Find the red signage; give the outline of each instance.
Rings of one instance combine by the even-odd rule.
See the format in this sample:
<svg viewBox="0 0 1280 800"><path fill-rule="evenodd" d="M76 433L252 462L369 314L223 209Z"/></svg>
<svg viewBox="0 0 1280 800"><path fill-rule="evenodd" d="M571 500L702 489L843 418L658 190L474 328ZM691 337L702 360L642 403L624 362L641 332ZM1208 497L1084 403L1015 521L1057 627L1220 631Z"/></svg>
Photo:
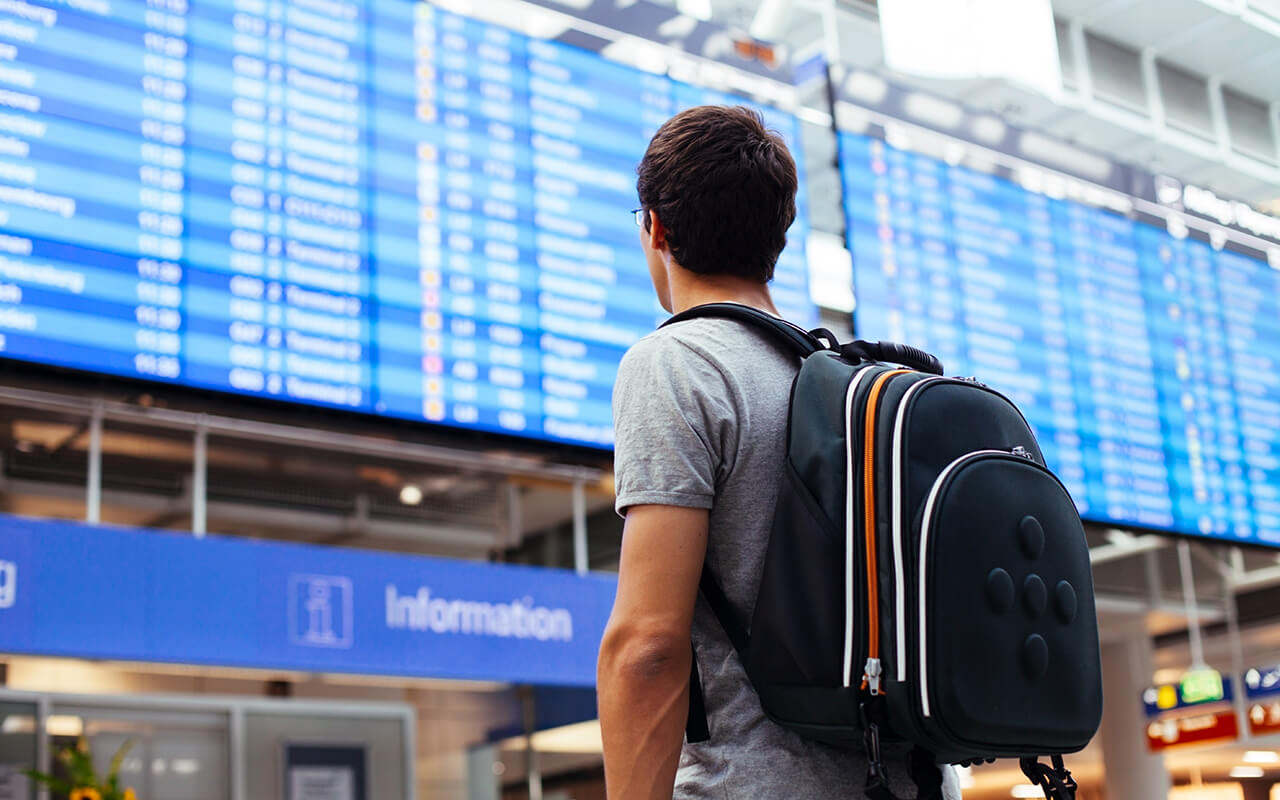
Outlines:
<svg viewBox="0 0 1280 800"><path fill-rule="evenodd" d="M1148 748L1155 753L1171 747L1189 744L1233 740L1237 738L1239 731L1236 714L1230 707L1218 710L1207 710L1203 712L1164 716L1149 723L1146 730Z"/></svg>
<svg viewBox="0 0 1280 800"><path fill-rule="evenodd" d="M1269 702L1259 702L1251 705L1248 712L1250 730L1252 735L1260 735L1280 732L1280 699L1276 699Z"/></svg>

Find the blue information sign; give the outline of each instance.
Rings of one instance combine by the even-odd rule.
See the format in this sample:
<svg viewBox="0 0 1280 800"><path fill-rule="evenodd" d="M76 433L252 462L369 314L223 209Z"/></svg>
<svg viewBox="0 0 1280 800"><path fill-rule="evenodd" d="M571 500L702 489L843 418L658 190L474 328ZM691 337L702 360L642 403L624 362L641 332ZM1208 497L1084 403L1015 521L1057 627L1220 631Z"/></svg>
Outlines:
<svg viewBox="0 0 1280 800"><path fill-rule="evenodd" d="M1280 664L1267 667L1257 667L1249 669L1244 676L1246 696L1251 699L1280 695Z"/></svg>
<svg viewBox="0 0 1280 800"><path fill-rule="evenodd" d="M563 571L221 537L198 539L184 535L0 515L0 652L105 659L581 686L594 686L596 654L617 586L613 576L579 576Z"/></svg>

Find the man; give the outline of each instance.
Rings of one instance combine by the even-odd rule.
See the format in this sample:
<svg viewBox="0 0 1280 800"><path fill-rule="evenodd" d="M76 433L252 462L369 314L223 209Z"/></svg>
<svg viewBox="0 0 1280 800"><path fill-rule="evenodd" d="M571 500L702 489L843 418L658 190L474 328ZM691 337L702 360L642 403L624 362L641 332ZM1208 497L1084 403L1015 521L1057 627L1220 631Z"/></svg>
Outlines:
<svg viewBox="0 0 1280 800"><path fill-rule="evenodd" d="M697 588L704 559L746 625L759 583L783 459L789 392L800 363L754 329L732 320L698 318L663 328L639 341L623 358L614 392L616 507L625 517L617 599L599 652L598 687L607 789L611 800L662 798L861 798L867 766L862 754L805 739L768 721L731 645ZM796 168L783 142L751 109L706 106L686 110L665 123L654 136L638 169L640 240L661 306L672 314L710 302L736 302L777 314L767 287L795 214ZM709 741L681 746L688 713L692 633L711 731ZM915 796L904 765L907 749L886 747L886 759L900 797Z"/></svg>

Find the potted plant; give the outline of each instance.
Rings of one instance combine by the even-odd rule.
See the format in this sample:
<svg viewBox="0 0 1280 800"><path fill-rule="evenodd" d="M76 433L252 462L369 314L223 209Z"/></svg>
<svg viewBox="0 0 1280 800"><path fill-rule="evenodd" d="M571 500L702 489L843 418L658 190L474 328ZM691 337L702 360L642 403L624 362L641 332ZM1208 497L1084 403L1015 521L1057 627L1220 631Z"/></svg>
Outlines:
<svg viewBox="0 0 1280 800"><path fill-rule="evenodd" d="M101 779L95 770L91 753L86 738L80 737L75 745L69 745L60 750L56 757L64 764L68 778L63 778L33 770L26 770L25 774L39 784L66 796L68 800L138 800L133 787L121 789L118 775L122 762L134 743L127 740L112 757L107 775Z"/></svg>

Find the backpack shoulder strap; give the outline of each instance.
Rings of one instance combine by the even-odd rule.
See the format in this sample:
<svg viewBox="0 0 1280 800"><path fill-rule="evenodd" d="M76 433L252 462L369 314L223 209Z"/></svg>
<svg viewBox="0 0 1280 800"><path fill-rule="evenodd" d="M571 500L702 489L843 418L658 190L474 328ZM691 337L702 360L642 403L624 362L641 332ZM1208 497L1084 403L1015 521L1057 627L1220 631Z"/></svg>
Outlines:
<svg viewBox="0 0 1280 800"><path fill-rule="evenodd" d="M825 348L819 340L798 326L755 308L737 303L711 303L693 307L675 315L663 323L660 327L665 327L674 323L699 318L720 318L737 320L755 327L773 337L781 345L799 357L803 358Z"/></svg>
<svg viewBox="0 0 1280 800"><path fill-rule="evenodd" d="M874 361L897 363L924 372L936 375L943 375L943 366L936 357L918 348L891 342L875 342L859 340L840 345L831 332L821 328L809 331L758 309L737 303L711 303L690 308L668 319L660 327L691 319L702 318L721 318L738 320L766 332L792 353L802 358L824 349L835 351L853 362Z"/></svg>

